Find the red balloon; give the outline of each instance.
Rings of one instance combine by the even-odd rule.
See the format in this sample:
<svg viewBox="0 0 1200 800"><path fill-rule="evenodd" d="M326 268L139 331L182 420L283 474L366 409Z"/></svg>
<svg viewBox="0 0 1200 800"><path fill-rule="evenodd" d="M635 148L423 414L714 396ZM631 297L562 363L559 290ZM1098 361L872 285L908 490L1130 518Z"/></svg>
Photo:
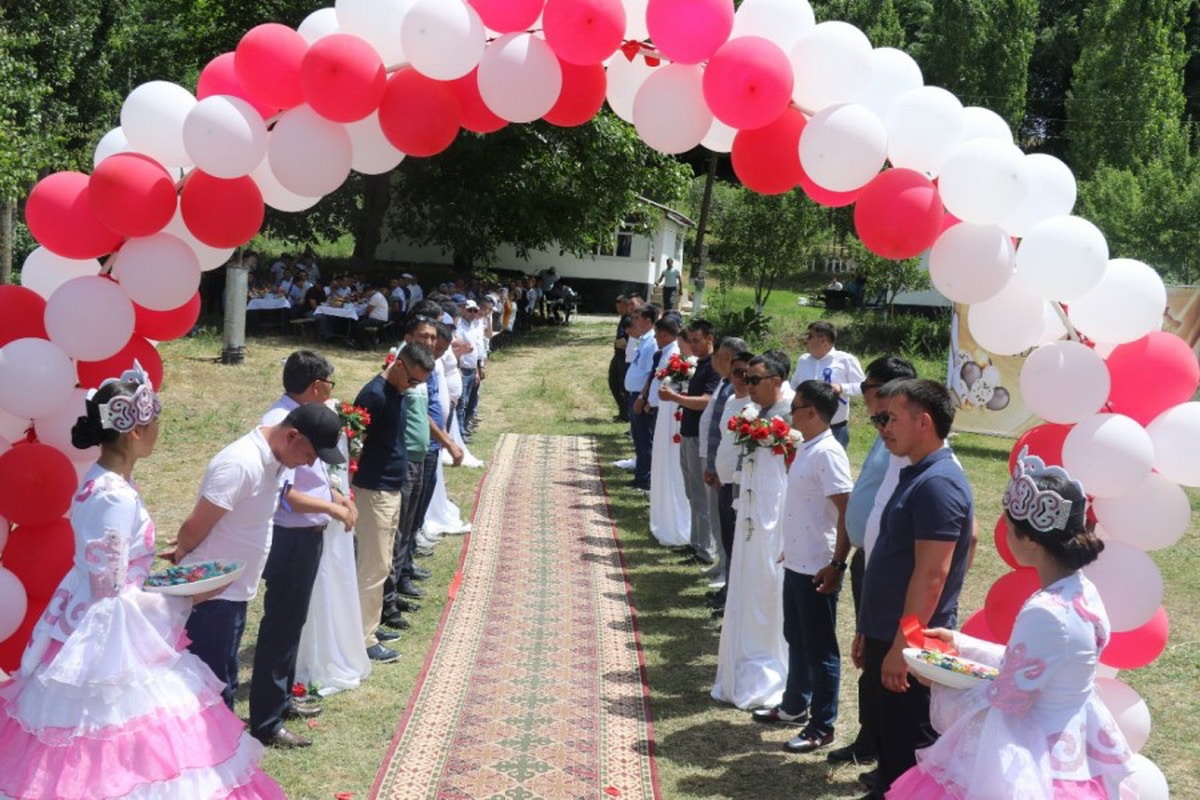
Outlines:
<svg viewBox="0 0 1200 800"><path fill-rule="evenodd" d="M309 48L301 64L300 83L305 99L318 114L334 122L347 123L365 118L378 108L387 82L386 70L378 54L372 46L359 37L345 34L334 34L321 38Z"/></svg>
<svg viewBox="0 0 1200 800"><path fill-rule="evenodd" d="M1022 568L1001 576L992 586L987 593L984 609L988 626L1003 642L1010 638L1016 618L1024 602L1042 586L1036 570L1029 568Z"/></svg>
<svg viewBox="0 0 1200 800"><path fill-rule="evenodd" d="M607 72L601 64L577 65L560 61L563 78L560 95L554 106L542 117L547 123L562 127L572 127L584 124L594 118L604 103L607 86Z"/></svg>
<svg viewBox="0 0 1200 800"><path fill-rule="evenodd" d="M0 347L20 338L48 338L44 323L45 299L33 291L25 287L13 285L0 285Z"/></svg>
<svg viewBox="0 0 1200 800"><path fill-rule="evenodd" d="M234 65L237 80L254 101L279 109L288 109L305 101L300 82L301 63L308 49L307 41L297 31L279 23L266 23L253 28L244 35L236 47Z"/></svg>
<svg viewBox="0 0 1200 800"><path fill-rule="evenodd" d="M835 208L843 207L854 203L858 198L862 188L844 192L838 192L829 190L816 184L802 169L799 183L806 195L818 205Z"/></svg>
<svg viewBox="0 0 1200 800"><path fill-rule="evenodd" d="M18 526L12 531L4 553L4 565L21 579L33 606L33 599L46 600L52 596L64 576L72 566L75 548L73 531L70 521L62 516L42 524Z"/></svg>
<svg viewBox="0 0 1200 800"><path fill-rule="evenodd" d="M1164 411L1192 399L1200 382L1200 362L1189 345L1177 335L1161 331L1154 331L1135 341L1118 345L1105 360L1112 381L1108 403L1112 411L1132 418L1144 426Z"/></svg>
<svg viewBox="0 0 1200 800"><path fill-rule="evenodd" d="M211 247L223 248L238 247L253 238L261 227L266 212L261 192L253 179L248 176L231 179L218 178L194 169L186 179L181 193L180 204L183 221L188 229L197 240Z"/></svg>
<svg viewBox="0 0 1200 800"><path fill-rule="evenodd" d="M799 184L804 174L799 159L799 140L807 119L799 110L789 106L779 118L764 127L752 130L741 130L734 137L731 152L731 160L735 174L746 187L761 194L780 194L791 190Z"/></svg>
<svg viewBox="0 0 1200 800"><path fill-rule="evenodd" d="M547 0L542 16L544 39L561 61L581 65L598 65L614 54L623 40L626 23L625 10L621 0Z"/></svg>
<svg viewBox="0 0 1200 800"><path fill-rule="evenodd" d="M984 610L980 609L975 612L965 621L961 627L962 632L979 639L999 644L1003 644L1004 640L1000 639L988 626Z"/></svg>
<svg viewBox="0 0 1200 800"><path fill-rule="evenodd" d="M717 119L733 128L744 129L760 128L778 118L789 105L793 87L793 74L790 60L777 45L766 39L754 36L744 36L730 40L719 47L707 64L703 76L703 90L706 103Z"/></svg>
<svg viewBox="0 0 1200 800"><path fill-rule="evenodd" d="M1046 423L1030 429L1020 436L1011 450L1009 458L1009 472L1010 476L1016 464L1016 460L1024 448L1028 447L1029 455L1040 457L1046 465L1063 465L1062 450L1065 438L1074 426L1060 424Z"/></svg>
<svg viewBox="0 0 1200 800"><path fill-rule="evenodd" d="M1147 665L1154 661L1165 650L1169 635L1169 620L1164 608L1160 607L1148 622L1137 628L1128 631L1112 633L1108 644L1100 655L1100 662L1115 669L1136 669Z"/></svg>
<svg viewBox="0 0 1200 800"><path fill-rule="evenodd" d="M44 599L35 599L31 597L28 603L26 614L22 622L15 632L6 639L0 642L0 669L11 674L18 670L26 647L31 638L33 629L42 615L49 600Z"/></svg>
<svg viewBox="0 0 1200 800"><path fill-rule="evenodd" d="M855 207L854 218L856 230L863 244L875 254L891 259L904 259L917 256L934 243L943 223L944 210L938 191L928 177L914 170L893 168L882 172L863 187Z"/></svg>
<svg viewBox="0 0 1200 800"><path fill-rule="evenodd" d="M184 336L194 327L201 310L201 299L198 291L188 302L177 308L164 311L153 310L134 304L135 316L134 333L143 337L157 341L167 341Z"/></svg>
<svg viewBox="0 0 1200 800"><path fill-rule="evenodd" d="M102 161L95 169L89 181L89 200L94 214L105 226L127 237L149 236L161 230L171 221L177 207L177 192L175 182L166 169L153 159L141 153L126 152L112 155Z"/></svg>
<svg viewBox="0 0 1200 800"><path fill-rule="evenodd" d="M63 516L69 509L72 495L76 487L76 473L68 457L54 447L36 442L17 444L0 456L0 515L17 525L43 525ZM11 540L4 554L7 567Z"/></svg>
<svg viewBox="0 0 1200 800"><path fill-rule="evenodd" d="M733 0L650 0L646 5L646 22L650 37L659 51L673 63L698 64L711 57L718 47L728 39L733 27L735 10Z"/></svg>
<svg viewBox="0 0 1200 800"><path fill-rule="evenodd" d="M268 105L257 101L250 96L237 77L235 67L235 53L227 52L212 59L201 71L197 81L196 96L198 100L213 96L223 95L237 97L251 104L264 120L270 119L279 109L275 106Z"/></svg>
<svg viewBox="0 0 1200 800"><path fill-rule="evenodd" d="M145 337L135 333L121 350L109 358L97 361L80 361L76 363L79 385L84 388L98 388L104 380L117 377L124 371L131 369L135 359L146 372L155 388L161 390L164 375L162 358L155 347ZM152 312L162 314L172 314L173 312ZM135 306L135 311L142 311Z"/></svg>
<svg viewBox="0 0 1200 800"><path fill-rule="evenodd" d="M954 226L961 223L961 220L949 212L945 212L942 221L939 231L939 235ZM1014 241L1014 247L1017 245Z"/></svg>
<svg viewBox="0 0 1200 800"><path fill-rule="evenodd" d="M1018 563L1007 542L1007 532L1008 526L1006 516L1002 513L998 519L994 529L994 540L996 548L1003 561L1014 569L1021 569L1023 566Z"/></svg>
<svg viewBox="0 0 1200 800"><path fill-rule="evenodd" d="M478 133L489 133L497 131L506 126L508 122L491 111L483 101L478 87L477 68L466 75L449 82L459 102L462 128ZM566 82L564 73L564 87Z"/></svg>
<svg viewBox="0 0 1200 800"><path fill-rule="evenodd" d="M484 24L489 28L500 33L506 33L526 30L532 27L542 12L545 0L468 0L469 4L476 10Z"/></svg>
<svg viewBox="0 0 1200 800"><path fill-rule="evenodd" d="M40 244L60 256L75 259L96 258L115 251L123 241L121 236L104 225L95 215L89 197L89 176L78 172L64 171L49 175L35 185L26 201L25 216L29 231Z"/></svg>
<svg viewBox="0 0 1200 800"><path fill-rule="evenodd" d="M410 156L427 157L443 151L453 142L458 133L462 112L456 93L449 83L434 80L422 75L409 66L398 71L390 78L379 108L379 122L385 136L393 146Z"/></svg>

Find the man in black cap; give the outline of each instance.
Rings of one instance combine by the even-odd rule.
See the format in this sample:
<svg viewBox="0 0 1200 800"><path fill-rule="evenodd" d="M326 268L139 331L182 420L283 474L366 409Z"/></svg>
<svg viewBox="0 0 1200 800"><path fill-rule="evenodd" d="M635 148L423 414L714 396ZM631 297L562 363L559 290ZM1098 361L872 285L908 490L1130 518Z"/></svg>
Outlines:
<svg viewBox="0 0 1200 800"><path fill-rule="evenodd" d="M312 402L297 406L277 425L260 425L219 452L207 466L195 506L178 531L173 550L163 556L176 564L237 560L246 563L242 574L213 598L198 598L186 625L191 649L227 685L221 696L232 710L237 688L238 655L249 601L255 596L271 546L272 518L289 470L321 460L333 464L345 461L337 446L342 427L336 413L320 403Z"/></svg>

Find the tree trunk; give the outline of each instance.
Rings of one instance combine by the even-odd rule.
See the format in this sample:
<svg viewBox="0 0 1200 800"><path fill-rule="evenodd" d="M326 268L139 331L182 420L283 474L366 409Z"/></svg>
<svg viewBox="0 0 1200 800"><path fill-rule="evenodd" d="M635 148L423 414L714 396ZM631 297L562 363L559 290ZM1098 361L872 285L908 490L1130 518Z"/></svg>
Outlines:
<svg viewBox="0 0 1200 800"><path fill-rule="evenodd" d="M353 256L360 269L369 273L375 264L376 252L382 240L382 229L390 203L392 174L388 173L380 175L363 175L363 202L355 232L355 244Z"/></svg>
<svg viewBox="0 0 1200 800"><path fill-rule="evenodd" d="M15 202L11 200L4 200L0 205L0 285L6 285L12 282L13 255L14 243L13 244Z"/></svg>
<svg viewBox="0 0 1200 800"><path fill-rule="evenodd" d="M716 175L718 154L710 153L708 160L708 169L702 203L697 227L692 264L691 275L694 287L692 302L692 313L694 317L700 314L704 304L704 293L706 282L704 267L707 253L705 243L708 218L710 213L712 193Z"/></svg>

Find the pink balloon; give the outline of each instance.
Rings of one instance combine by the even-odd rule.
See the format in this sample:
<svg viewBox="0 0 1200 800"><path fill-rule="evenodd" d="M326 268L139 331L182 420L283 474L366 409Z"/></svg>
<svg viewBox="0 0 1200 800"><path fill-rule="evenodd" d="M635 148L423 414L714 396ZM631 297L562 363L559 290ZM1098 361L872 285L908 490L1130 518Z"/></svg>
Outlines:
<svg viewBox="0 0 1200 800"><path fill-rule="evenodd" d="M547 0L543 13L543 30L546 41L561 61L581 65L599 64L614 54L622 41L625 29L625 10L621 0Z"/></svg>
<svg viewBox="0 0 1200 800"><path fill-rule="evenodd" d="M933 244L941 228L944 209L936 188L927 176L912 169L888 169L870 181L862 190L855 207L854 217L856 230L863 244L875 254L891 259L903 259L916 256Z"/></svg>
<svg viewBox="0 0 1200 800"><path fill-rule="evenodd" d="M545 4L545 0L469 0L469 4L474 8L487 27L502 34L527 30L535 23Z"/></svg>
<svg viewBox="0 0 1200 800"><path fill-rule="evenodd" d="M551 124L562 127L571 127L584 124L593 118L598 113L604 102L607 88L607 72L601 64L579 65L561 62L563 83L560 95L553 108L544 115L543 119Z"/></svg>
<svg viewBox="0 0 1200 800"><path fill-rule="evenodd" d="M747 36L733 39L720 46L706 65L703 81L704 97L710 109L719 120L732 127L742 129L753 129L763 127L778 118L790 103L793 86L793 74L789 59L776 44L761 37Z"/></svg>
<svg viewBox="0 0 1200 800"><path fill-rule="evenodd" d="M449 82L459 101L461 117L461 127L477 133L489 133L497 131L506 126L508 122L491 111L484 102L480 94L477 77L479 69L475 68L467 75Z"/></svg>
<svg viewBox="0 0 1200 800"><path fill-rule="evenodd" d="M1003 575L992 585L987 594L984 609L988 626L1003 642L1010 638L1016 618L1024 602L1040 588L1041 584L1036 570L1029 568L1022 568Z"/></svg>
<svg viewBox="0 0 1200 800"><path fill-rule="evenodd" d="M349 123L365 118L378 108L387 82L386 70L378 54L372 46L359 37L345 34L333 34L320 39L311 46L301 62L300 83L305 99L318 114L334 122Z"/></svg>
<svg viewBox="0 0 1200 800"><path fill-rule="evenodd" d="M409 156L420 157L432 156L446 149L458 134L462 112L454 89L448 83L430 79L409 67L397 71L389 80L379 111L379 121L385 136L392 145Z"/></svg>
<svg viewBox="0 0 1200 800"><path fill-rule="evenodd" d="M976 638L999 644L1005 643L991 629L988 625L984 610L980 609L975 612L965 621L961 627L962 632Z"/></svg>
<svg viewBox="0 0 1200 800"><path fill-rule="evenodd" d="M648 0L646 16L647 28L655 47L667 58L676 63L698 64L711 57L728 38L733 26L735 8L732 0Z"/></svg>
<svg viewBox="0 0 1200 800"><path fill-rule="evenodd" d="M238 79L235 68L235 53L227 52L212 59L201 71L197 81L196 98L201 100L211 96L223 95L237 97L251 104L264 119L268 119L278 111L277 107L258 102L252 98Z"/></svg>
<svg viewBox="0 0 1200 800"><path fill-rule="evenodd" d="M232 179L220 179L196 169L187 177L181 194L180 205L183 220L188 230L197 240L211 247L237 247L247 242L257 233L263 222L265 211L262 195L256 183L248 176Z"/></svg>
<svg viewBox="0 0 1200 800"><path fill-rule="evenodd" d="M94 213L89 196L89 176L78 172L64 171L49 175L34 186L26 201L25 216L30 233L45 248L63 257L75 259L95 258L110 253L120 245L122 237L101 223Z"/></svg>
<svg viewBox="0 0 1200 800"><path fill-rule="evenodd" d="M1140 627L1125 632L1114 632L1111 636L1108 644L1100 655L1100 662L1116 669L1136 669L1147 665L1154 661L1165 650L1169 635L1169 620L1164 608L1160 607L1151 619Z"/></svg>
<svg viewBox="0 0 1200 800"><path fill-rule="evenodd" d="M760 129L739 131L735 136L731 151L731 160L735 174L746 187L762 194L780 194L791 190L801 181L803 174L799 158L799 139L806 123L803 113L797 109L789 107L778 119Z"/></svg>
<svg viewBox="0 0 1200 800"><path fill-rule="evenodd" d="M279 23L266 23L253 28L244 35L236 47L234 65L237 79L254 101L280 109L288 109L305 101L300 82L300 70L308 45L303 36L293 29Z"/></svg>
<svg viewBox="0 0 1200 800"><path fill-rule="evenodd" d="M1105 361L1111 378L1111 387L1108 401L1111 411L1131 417L1143 425L1147 425L1163 411L1192 399L1200 382L1200 364L1190 346L1179 336L1161 331L1154 331L1137 340L1116 346Z"/></svg>
<svg viewBox="0 0 1200 800"><path fill-rule="evenodd" d="M844 192L838 192L827 189L818 185L802 170L799 184L809 199L821 206L836 208L847 206L855 202L861 193L861 189L856 189Z"/></svg>
<svg viewBox="0 0 1200 800"><path fill-rule="evenodd" d="M177 204L177 193L174 181L164 167L151 158L135 151L111 155L96 167L89 181L89 201L96 216L105 226L127 237L148 236L159 231L168 224L174 215Z"/></svg>

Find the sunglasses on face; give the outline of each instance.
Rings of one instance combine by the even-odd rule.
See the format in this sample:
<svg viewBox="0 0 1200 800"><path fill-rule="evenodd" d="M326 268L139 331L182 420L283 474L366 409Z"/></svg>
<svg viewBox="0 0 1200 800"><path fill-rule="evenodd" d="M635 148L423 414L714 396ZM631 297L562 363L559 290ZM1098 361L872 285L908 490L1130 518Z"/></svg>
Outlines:
<svg viewBox="0 0 1200 800"><path fill-rule="evenodd" d="M811 408L813 406L805 404L800 405L794 405L790 407L793 414L801 410Z"/></svg>
<svg viewBox="0 0 1200 800"><path fill-rule="evenodd" d="M882 383L867 381L860 382L860 390L865 395L868 391L880 388L883 384Z"/></svg>
<svg viewBox="0 0 1200 800"><path fill-rule="evenodd" d="M745 380L748 384L756 386L759 385L762 381L770 379L775 376L763 375L758 375L754 376L747 376Z"/></svg>
<svg viewBox="0 0 1200 800"><path fill-rule="evenodd" d="M737 379L745 380L747 376L748 372L745 368L740 368L734 369L731 372L732 377L739 378Z"/></svg>
<svg viewBox="0 0 1200 800"><path fill-rule="evenodd" d="M887 411L869 416L870 422L879 428L884 428L893 417Z"/></svg>

